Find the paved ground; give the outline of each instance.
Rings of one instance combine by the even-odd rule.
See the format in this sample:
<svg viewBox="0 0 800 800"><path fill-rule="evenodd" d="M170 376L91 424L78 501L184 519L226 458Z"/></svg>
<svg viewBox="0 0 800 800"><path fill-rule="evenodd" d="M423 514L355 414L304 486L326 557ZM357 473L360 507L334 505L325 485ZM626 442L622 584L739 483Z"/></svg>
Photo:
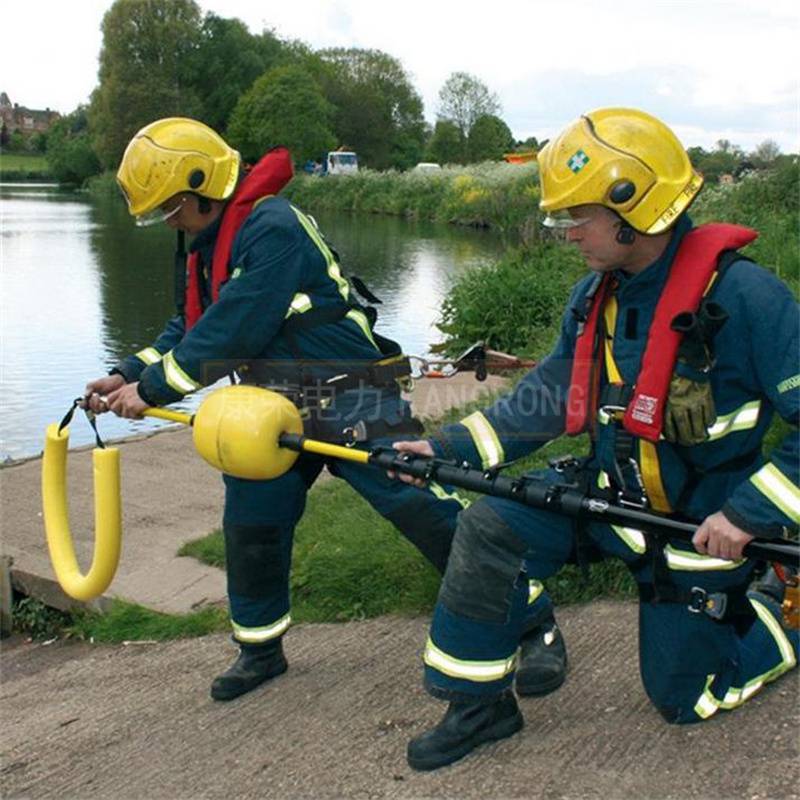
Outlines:
<svg viewBox="0 0 800 800"><path fill-rule="evenodd" d="M381 618L361 623L297 626L286 638L290 672L242 699L226 704L213 703L206 692L211 678L234 653L230 641L223 635L151 645L123 646L5 643L0 658L3 679L0 691L0 792L4 798L107 798L111 800L182 800L186 798L272 798L283 800L306 798L489 798L613 800L786 800L800 797L799 710L797 672L772 686L741 709L696 726L675 727L665 724L643 696L636 664L636 607L628 603L601 602L564 609L560 616L573 664L566 684L550 697L521 701L527 727L512 739L485 747L458 764L430 774L413 773L404 762L406 741L437 720L444 708L421 691L419 654L428 628L424 619Z"/></svg>
<svg viewBox="0 0 800 800"><path fill-rule="evenodd" d="M170 428L159 434L120 443L121 457L123 516L123 548L119 569L106 597L115 596L168 613L185 613L203 605L226 602L224 573L190 558L179 558L176 554L183 543L205 535L220 526L223 492L220 474L206 465L194 451L189 430ZM66 608L71 602L56 585L44 537L40 496L41 460L35 459L0 469L0 519L3 536L2 551L13 558L12 580L16 587L57 607ZM91 447L69 453L68 476L71 528L79 561L87 570L92 556L94 533ZM415 415L436 418L449 408L475 399L481 392L503 386L503 378L490 375L485 383L476 382L472 373L462 373L448 380L419 380L410 398ZM76 418L74 425L86 423Z"/></svg>

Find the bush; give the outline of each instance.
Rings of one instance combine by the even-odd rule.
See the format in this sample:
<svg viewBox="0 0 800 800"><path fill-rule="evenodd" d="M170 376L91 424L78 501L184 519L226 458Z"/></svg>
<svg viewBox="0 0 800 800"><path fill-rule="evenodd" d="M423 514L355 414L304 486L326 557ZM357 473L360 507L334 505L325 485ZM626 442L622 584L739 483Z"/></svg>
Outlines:
<svg viewBox="0 0 800 800"><path fill-rule="evenodd" d="M543 244L533 252L523 249L513 251L497 263L466 272L454 286L442 306L441 322L437 326L446 336L442 351L453 357L477 340L486 340L492 348L519 355L540 356L552 346L571 287L585 270L576 250L552 244Z"/></svg>

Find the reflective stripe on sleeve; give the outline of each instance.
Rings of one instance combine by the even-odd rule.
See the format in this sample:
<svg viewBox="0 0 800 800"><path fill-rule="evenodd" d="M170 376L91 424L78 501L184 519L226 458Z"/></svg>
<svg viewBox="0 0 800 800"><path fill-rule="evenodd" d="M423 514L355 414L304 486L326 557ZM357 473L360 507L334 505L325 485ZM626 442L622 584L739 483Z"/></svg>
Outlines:
<svg viewBox="0 0 800 800"><path fill-rule="evenodd" d="M504 451L495 431L485 416L479 410L460 421L468 429L481 458L484 469L500 464L505 460Z"/></svg>
<svg viewBox="0 0 800 800"><path fill-rule="evenodd" d="M505 659L486 661L470 661L454 658L435 646L429 637L423 656L424 663L448 676L478 682L489 682L502 679L516 668L517 653Z"/></svg>
<svg viewBox="0 0 800 800"><path fill-rule="evenodd" d="M774 464L768 463L752 476L750 480L760 492L764 495L787 516L796 523L800 523L800 491Z"/></svg>
<svg viewBox="0 0 800 800"><path fill-rule="evenodd" d="M174 390L184 394L195 391L201 387L201 384L195 381L180 367L175 359L172 351L169 351L163 358L163 364L166 381Z"/></svg>
<svg viewBox="0 0 800 800"><path fill-rule="evenodd" d="M153 347L148 347L136 353L135 356L146 364L150 365L158 362L162 359L162 355Z"/></svg>
<svg viewBox="0 0 800 800"><path fill-rule="evenodd" d="M231 620L231 624L233 629L236 640L245 643L253 644L264 643L281 635L287 630L291 623L291 617L288 613L271 625L258 627L248 627L242 626Z"/></svg>
<svg viewBox="0 0 800 800"><path fill-rule="evenodd" d="M714 441L734 432L753 428L757 425L761 404L758 399L747 403L734 411L722 416L718 416L716 422L707 429L708 441Z"/></svg>

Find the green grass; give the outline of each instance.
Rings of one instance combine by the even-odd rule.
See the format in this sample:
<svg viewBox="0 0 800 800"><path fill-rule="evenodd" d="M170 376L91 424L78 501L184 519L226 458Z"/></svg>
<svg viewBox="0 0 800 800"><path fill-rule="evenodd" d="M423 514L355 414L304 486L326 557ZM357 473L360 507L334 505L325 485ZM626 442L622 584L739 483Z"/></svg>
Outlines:
<svg viewBox="0 0 800 800"><path fill-rule="evenodd" d="M0 153L0 177L4 180L29 180L37 178L42 179L51 177L48 164L44 155L32 154Z"/></svg>

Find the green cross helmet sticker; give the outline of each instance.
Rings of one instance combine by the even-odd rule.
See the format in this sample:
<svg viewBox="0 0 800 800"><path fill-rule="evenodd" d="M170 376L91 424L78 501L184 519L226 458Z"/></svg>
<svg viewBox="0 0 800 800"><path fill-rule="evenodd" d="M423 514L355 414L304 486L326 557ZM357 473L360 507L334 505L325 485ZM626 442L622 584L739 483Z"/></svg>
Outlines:
<svg viewBox="0 0 800 800"><path fill-rule="evenodd" d="M590 159L582 149L578 149L569 159L567 163L570 170L574 173L578 173L586 164Z"/></svg>

